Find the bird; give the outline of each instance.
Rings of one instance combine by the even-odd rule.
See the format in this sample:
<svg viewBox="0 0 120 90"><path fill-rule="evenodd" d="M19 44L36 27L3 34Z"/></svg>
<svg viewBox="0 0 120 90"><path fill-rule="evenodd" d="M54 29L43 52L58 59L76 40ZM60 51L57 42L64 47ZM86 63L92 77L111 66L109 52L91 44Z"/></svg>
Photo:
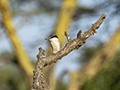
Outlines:
<svg viewBox="0 0 120 90"><path fill-rule="evenodd" d="M49 36L50 37L45 39L50 41L50 44L52 48L54 54L55 53L59 51L60 49L60 43L57 35L55 34L53 34Z"/></svg>

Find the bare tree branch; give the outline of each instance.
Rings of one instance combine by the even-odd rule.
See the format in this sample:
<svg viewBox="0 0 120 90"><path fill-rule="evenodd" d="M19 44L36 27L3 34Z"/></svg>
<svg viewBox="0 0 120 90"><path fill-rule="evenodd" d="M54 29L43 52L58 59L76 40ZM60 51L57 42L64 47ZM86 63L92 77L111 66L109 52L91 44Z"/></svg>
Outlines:
<svg viewBox="0 0 120 90"><path fill-rule="evenodd" d="M68 43L66 43L65 47L56 53L54 54L52 54L46 57L44 57L45 53L45 49L44 51L40 46L39 50L39 54L37 56L38 59L36 64L35 69L33 72L34 73L33 78L33 84L31 90L46 90L50 87L46 85L45 84L45 83L43 79L44 75L43 73L43 69L44 67L53 63L55 63L60 59L70 53L72 50L79 49L79 47L80 47L86 43L86 41L85 40L90 36L93 34L94 36L94 33L98 33L96 31L96 29L98 29L106 17L105 13L104 15L103 13L100 18L93 24L92 25L90 29L88 29L81 37L81 33L82 31L80 30L77 35L77 38L73 40L72 41L67 33L66 31L65 34L65 35L68 41Z"/></svg>

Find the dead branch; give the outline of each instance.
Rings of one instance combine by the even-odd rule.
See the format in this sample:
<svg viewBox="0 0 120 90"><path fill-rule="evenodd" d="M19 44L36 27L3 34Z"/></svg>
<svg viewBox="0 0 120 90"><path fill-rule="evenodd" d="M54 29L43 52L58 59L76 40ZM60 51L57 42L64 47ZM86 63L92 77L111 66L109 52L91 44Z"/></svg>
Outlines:
<svg viewBox="0 0 120 90"><path fill-rule="evenodd" d="M50 87L46 85L45 86L45 81L43 79L44 75L43 73L43 69L44 67L53 63L55 63L60 59L68 54L72 51L78 49L87 42L85 40L90 36L93 34L94 36L94 33L98 33L96 31L96 29L98 29L106 17L105 13L104 15L103 13L100 18L93 24L92 25L90 29L88 29L81 37L81 33L82 31L80 30L77 35L77 38L73 40L71 40L69 35L68 35L66 31L65 34L65 35L68 41L68 43L66 43L65 47L56 53L54 54L52 54L46 57L44 57L45 53L45 49L44 51L40 46L39 50L39 54L37 56L38 59L36 64L35 69L33 72L34 73L33 76L33 84L31 90L46 90Z"/></svg>

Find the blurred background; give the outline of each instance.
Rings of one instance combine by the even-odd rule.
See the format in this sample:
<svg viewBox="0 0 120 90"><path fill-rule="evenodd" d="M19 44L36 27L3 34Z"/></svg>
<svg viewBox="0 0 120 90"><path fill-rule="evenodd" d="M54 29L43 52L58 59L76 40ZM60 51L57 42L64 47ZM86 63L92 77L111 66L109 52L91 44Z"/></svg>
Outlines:
<svg viewBox="0 0 120 90"><path fill-rule="evenodd" d="M51 48L48 41L44 40L53 33L57 34L60 40L61 48L65 45L66 41L64 34L65 31L67 31L72 39L76 38L78 30L82 30L82 34L92 26L92 24L96 22L103 13L107 15L105 20L97 31L97 34L88 38L85 45L83 45L78 51L73 51L68 55L63 58L56 63L52 65L45 67L44 72L47 83L51 82L50 86L50 90L120 90L120 69L119 71L120 65L120 0L0 0L0 90L26 90L30 89L32 82L32 77L35 64L37 60L36 56L38 53L38 48L41 47L47 50L46 56L52 53Z"/></svg>

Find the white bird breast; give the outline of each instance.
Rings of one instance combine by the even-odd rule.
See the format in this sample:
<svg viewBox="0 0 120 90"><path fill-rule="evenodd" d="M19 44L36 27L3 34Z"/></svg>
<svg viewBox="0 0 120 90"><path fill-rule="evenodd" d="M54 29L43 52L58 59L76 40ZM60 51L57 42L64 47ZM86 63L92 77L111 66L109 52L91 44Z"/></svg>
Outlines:
<svg viewBox="0 0 120 90"><path fill-rule="evenodd" d="M60 43L58 39L59 38L51 38L50 40L51 46L53 50L53 53L55 53L59 51L60 49Z"/></svg>

